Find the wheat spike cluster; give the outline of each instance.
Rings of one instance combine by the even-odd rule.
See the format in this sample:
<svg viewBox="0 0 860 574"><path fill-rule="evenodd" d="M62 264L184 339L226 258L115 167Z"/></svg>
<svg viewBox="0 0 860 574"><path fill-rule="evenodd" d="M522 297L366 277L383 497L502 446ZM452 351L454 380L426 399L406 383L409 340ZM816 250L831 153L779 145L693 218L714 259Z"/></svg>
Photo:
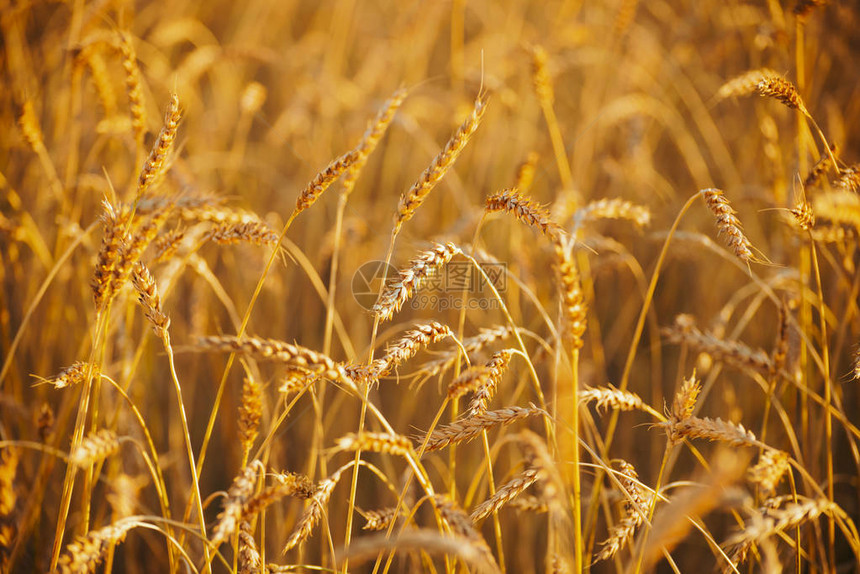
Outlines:
<svg viewBox="0 0 860 574"><path fill-rule="evenodd" d="M860 307L860 107L858 103L860 5L856 2L575 2L548 0L421 2L260 0L252 3L0 2L0 403L0 573L229 574L403 572L503 574L537 572L600 574L804 572L827 574L860 571Z"/></svg>

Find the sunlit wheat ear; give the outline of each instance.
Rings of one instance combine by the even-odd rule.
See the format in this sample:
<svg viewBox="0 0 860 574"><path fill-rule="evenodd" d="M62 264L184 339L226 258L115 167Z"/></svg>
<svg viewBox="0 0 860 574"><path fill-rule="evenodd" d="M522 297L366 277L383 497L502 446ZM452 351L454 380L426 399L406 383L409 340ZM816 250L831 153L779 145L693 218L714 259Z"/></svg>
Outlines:
<svg viewBox="0 0 860 574"><path fill-rule="evenodd" d="M488 101L486 95L479 95L475 102L473 110L463 123L448 141L443 149L433 160L410 189L401 196L395 219L394 234L398 233L403 224L410 220L418 208L423 202L435 186L444 176L455 161L477 129L486 110Z"/></svg>
<svg viewBox="0 0 860 574"><path fill-rule="evenodd" d="M261 557L257 548L250 522L244 521L240 524L238 540L238 574L257 574L261 572Z"/></svg>
<svg viewBox="0 0 860 574"><path fill-rule="evenodd" d="M471 400L468 407L467 416L477 415L487 411L490 402L495 395L503 375L507 368L514 353L512 349L507 349L495 353L485 366L487 369L487 377L482 379L476 387L474 395Z"/></svg>
<svg viewBox="0 0 860 574"><path fill-rule="evenodd" d="M134 136L139 148L143 148L144 137L146 130L146 117L142 86L141 76L131 35L127 32L121 32L118 46L122 56L122 66L125 72L125 81Z"/></svg>
<svg viewBox="0 0 860 574"><path fill-rule="evenodd" d="M122 205L115 207L105 198L103 202L104 212L102 216L103 228L103 237L101 247L97 257L96 267L92 285L96 310L101 311L112 292L113 274L120 256L120 252L125 241L125 228L131 213Z"/></svg>
<svg viewBox="0 0 860 574"><path fill-rule="evenodd" d="M265 470L263 465L258 459L248 464L235 478L228 491L223 510L217 517L217 522L213 529L210 541L212 545L216 547L229 538L235 531L243 515L243 506L253 494L258 480L259 474Z"/></svg>
<svg viewBox="0 0 860 574"><path fill-rule="evenodd" d="M38 153L42 150L46 149L44 144L42 132L32 101L28 100L24 102L18 122L22 135L29 146Z"/></svg>
<svg viewBox="0 0 860 574"><path fill-rule="evenodd" d="M727 245L736 256L747 263L760 261L753 253L753 247L744 233L740 222L736 215L736 211L731 207L722 190L714 188L701 190L706 204L715 217L717 226Z"/></svg>
<svg viewBox="0 0 860 574"><path fill-rule="evenodd" d="M738 341L729 341L721 339L712 333L699 331L690 315L679 315L675 320L674 325L661 331L672 343L688 345L698 351L709 354L715 359L732 365L739 368L758 372L767 376L774 368L773 360L766 352L760 349L754 349Z"/></svg>
<svg viewBox="0 0 860 574"><path fill-rule="evenodd" d="M680 391L676 394L672 404L671 415L672 421L677 422L683 421L692 417L698 397L701 391L701 385L696 376L694 371L691 376L683 381Z"/></svg>
<svg viewBox="0 0 860 574"><path fill-rule="evenodd" d="M384 355L372 363L367 373L362 373L362 368L353 368L359 378L378 379L385 375L417 354L421 349L454 335L447 326L432 320L431 322L424 325L420 325L410 331L402 338L387 347Z"/></svg>
<svg viewBox="0 0 860 574"><path fill-rule="evenodd" d="M800 502L795 502L790 497L780 497L774 502L765 500L765 505L753 512L744 529L730 537L724 545L735 564L740 564L745 561L754 545L759 544L772 536L789 531L803 524L814 520L823 514L834 515L838 513L838 508L831 502L825 499L811 499L800 497ZM788 500L782 508L774 507Z"/></svg>
<svg viewBox="0 0 860 574"><path fill-rule="evenodd" d="M671 442L674 443L684 439L694 439L699 438L727 444L731 446L750 446L757 447L766 446L757 440L754 434L741 425L725 421L719 418L713 419L706 417L702 418L696 417L689 417L682 420L671 420L664 423L658 423L658 426L664 426Z"/></svg>
<svg viewBox="0 0 860 574"><path fill-rule="evenodd" d="M789 210L794 219L794 223L803 231L810 231L815 225L815 215L812 207L805 199L801 199L796 205L795 207Z"/></svg>
<svg viewBox="0 0 860 574"><path fill-rule="evenodd" d="M628 391L622 391L610 384L604 387L586 387L578 392L578 399L581 404L595 403L596 408L599 410L611 409L624 411L647 410L647 407L639 395Z"/></svg>
<svg viewBox="0 0 860 574"><path fill-rule="evenodd" d="M760 80L756 87L760 95L776 99L785 105L790 108L799 110L804 116L811 117L795 86L790 82L778 76L767 76Z"/></svg>
<svg viewBox="0 0 860 574"><path fill-rule="evenodd" d="M242 400L239 410L239 418L238 425L240 442L246 457L258 436L259 425L262 414L262 402L263 398L262 389L262 385L252 376L249 375L245 377L242 390Z"/></svg>
<svg viewBox="0 0 860 574"><path fill-rule="evenodd" d="M311 180L300 194L297 200L294 214L298 214L312 206L323 192L335 181L353 164L359 159L359 153L355 151L349 151L331 162L324 170L320 172Z"/></svg>
<svg viewBox="0 0 860 574"><path fill-rule="evenodd" d="M441 449L451 445L470 441L479 436L482 431L495 427L508 425L516 421L537 415L545 415L544 411L533 406L527 407L518 407L512 406L493 411L489 411L467 417L436 429L430 434L424 453ZM416 444L420 445L425 443L425 436L416 439Z"/></svg>
<svg viewBox="0 0 860 574"><path fill-rule="evenodd" d="M267 339L247 336L240 339L235 336L209 336L198 339L197 350L215 350L225 352L234 352L246 354L263 359L268 359L284 363L289 366L300 368L308 372L346 384L349 388L354 388L354 383L346 373L343 367L324 354L313 351L307 348L272 339Z"/></svg>
<svg viewBox="0 0 860 574"><path fill-rule="evenodd" d="M513 353L510 349L496 353L487 364L469 368L448 385L447 393L448 399L455 399L470 392L474 392L483 387L491 387L484 390L481 401L484 407L494 394L502 375L508 364Z"/></svg>
<svg viewBox="0 0 860 574"><path fill-rule="evenodd" d="M534 151L530 151L525 158L518 166L516 173L514 189L518 190L522 193L527 193L532 185L538 162L540 158L539 154Z"/></svg>
<svg viewBox="0 0 860 574"><path fill-rule="evenodd" d="M319 521L328 503L333 491L346 467L342 467L319 484L310 500L309 504L302 515L289 538L282 552L285 553L308 538Z"/></svg>
<svg viewBox="0 0 860 574"><path fill-rule="evenodd" d="M151 324L157 336L163 339L170 324L170 319L163 313L161 301L156 282L148 268L142 263L138 261L135 265L132 278L133 284L138 294L140 303L147 319Z"/></svg>
<svg viewBox="0 0 860 574"><path fill-rule="evenodd" d="M84 362L78 361L63 369L58 373L46 381L52 385L57 389L61 389L67 387L74 386L83 382L85 376L88 368L88 364Z"/></svg>
<svg viewBox="0 0 860 574"><path fill-rule="evenodd" d="M277 243L278 238L278 234L271 229L264 223L257 221L251 221L240 223L226 223L220 224L214 227L208 232L206 237L215 243L222 245L229 245L243 242L261 246L271 246Z"/></svg>
<svg viewBox="0 0 860 574"><path fill-rule="evenodd" d="M137 523L133 521L120 521L120 522L95 530L67 545L65 550L60 557L54 574L78 574L95 572L98 566L111 548L123 541L128 531L135 527Z"/></svg>
<svg viewBox="0 0 860 574"><path fill-rule="evenodd" d="M560 241L555 241L554 245L555 257L555 265L561 294L562 308L563 335L565 340L572 349L580 349L584 343L583 338L587 325L587 306L584 295L577 266L573 259L571 251Z"/></svg>
<svg viewBox="0 0 860 574"><path fill-rule="evenodd" d="M460 248L452 243L436 244L434 249L422 253L415 259L411 261L409 266L399 272L399 278L388 285L382 295L373 308L373 312L383 321L391 319L395 313L399 312L403 305L412 295L431 276L436 273L456 255L461 252Z"/></svg>
<svg viewBox="0 0 860 574"><path fill-rule="evenodd" d="M362 511L362 514L365 519L365 524L361 530L377 531L387 529L396 519L398 515L395 507L389 507L378 510L370 510Z"/></svg>
<svg viewBox="0 0 860 574"><path fill-rule="evenodd" d="M748 471L748 478L751 483L758 485L765 496L772 496L783 477L790 468L789 456L788 453L775 449L764 449L760 454L757 464Z"/></svg>
<svg viewBox="0 0 860 574"><path fill-rule="evenodd" d="M840 151L836 143L830 145L830 153L824 153L809 172L803 182L803 188L805 189L816 185L821 180L822 176L827 170L833 166L833 158L838 156Z"/></svg>
<svg viewBox="0 0 860 574"><path fill-rule="evenodd" d="M758 89L758 84L764 79L770 77L778 77L778 73L769 68L761 68L750 70L732 78L722 85L717 92L714 100L721 101L731 97L735 97L746 96L755 93Z"/></svg>
<svg viewBox="0 0 860 574"><path fill-rule="evenodd" d="M387 130L397 112L408 94L406 88L400 88L387 100L376 116L369 124L357 148L357 158L348 168L343 178L344 194L349 195L354 188L359 175L370 155L375 149Z"/></svg>
<svg viewBox="0 0 860 574"><path fill-rule="evenodd" d="M625 461L621 461L620 465L622 474L621 482L626 492L625 499L625 516L611 528L609 537L601 544L602 548L594 559L594 563L612 558L620 549L628 545L633 538L638 528L643 522L642 510L647 507L646 501L641 488L638 484L638 475L633 465Z"/></svg>
<svg viewBox="0 0 860 574"><path fill-rule="evenodd" d="M359 450L373 452L392 454L402 456L407 456L411 453L413 449L411 440L407 437L400 435L387 433L365 432L358 434L354 433L350 433L337 440L337 449L344 451L354 451Z"/></svg>
<svg viewBox="0 0 860 574"><path fill-rule="evenodd" d="M577 209L573 216L574 227L577 228L594 221L605 219L620 219L630 221L639 228L647 227L651 220L651 214L649 208L618 198L596 200L581 208Z"/></svg>
<svg viewBox="0 0 860 574"><path fill-rule="evenodd" d="M522 472L508 482L498 488L496 492L492 497L478 505L472 512L470 516L472 522L477 523L503 507L516 498L529 487L541 478L541 474L538 469L530 468Z"/></svg>
<svg viewBox="0 0 860 574"><path fill-rule="evenodd" d="M539 231L549 238L554 239L562 235L564 231L552 219L546 208L537 204L520 193L516 188L499 191L487 198L485 210L489 213L503 211L512 215L525 224Z"/></svg>
<svg viewBox="0 0 860 574"><path fill-rule="evenodd" d="M148 190L155 179L162 175L170 152L176 137L181 115L179 100L177 94L172 94L170 103L166 112L163 126L140 172L136 197L141 198Z"/></svg>
<svg viewBox="0 0 860 574"><path fill-rule="evenodd" d="M118 451L120 444L119 439L113 431L106 429L102 429L85 437L77 447L70 453L69 460L70 464L80 467L85 467L96 463L105 459Z"/></svg>

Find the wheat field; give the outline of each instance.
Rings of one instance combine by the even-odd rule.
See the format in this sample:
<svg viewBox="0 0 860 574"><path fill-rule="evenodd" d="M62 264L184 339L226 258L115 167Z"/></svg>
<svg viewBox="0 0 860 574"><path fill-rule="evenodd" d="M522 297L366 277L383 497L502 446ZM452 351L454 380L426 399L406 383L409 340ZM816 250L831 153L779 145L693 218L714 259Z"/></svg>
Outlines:
<svg viewBox="0 0 860 574"><path fill-rule="evenodd" d="M0 1L0 565L0 572L244 573L317 572L618 572L860 572L860 248L860 75L860 6L850 1L804 0L605 2L302 0L230 2Z"/></svg>

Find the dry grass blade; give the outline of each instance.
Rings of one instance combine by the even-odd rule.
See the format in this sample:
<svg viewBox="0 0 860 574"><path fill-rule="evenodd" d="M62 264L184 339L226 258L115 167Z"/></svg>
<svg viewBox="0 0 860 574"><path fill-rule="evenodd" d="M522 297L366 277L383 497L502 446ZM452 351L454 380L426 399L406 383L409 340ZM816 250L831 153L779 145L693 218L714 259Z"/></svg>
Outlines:
<svg viewBox="0 0 860 574"><path fill-rule="evenodd" d="M398 233L403 224L410 220L418 208L456 160L476 130L486 110L488 100L485 96L479 95L475 102L472 112L449 140L443 149L433 160L410 189L402 195L395 218L394 234Z"/></svg>

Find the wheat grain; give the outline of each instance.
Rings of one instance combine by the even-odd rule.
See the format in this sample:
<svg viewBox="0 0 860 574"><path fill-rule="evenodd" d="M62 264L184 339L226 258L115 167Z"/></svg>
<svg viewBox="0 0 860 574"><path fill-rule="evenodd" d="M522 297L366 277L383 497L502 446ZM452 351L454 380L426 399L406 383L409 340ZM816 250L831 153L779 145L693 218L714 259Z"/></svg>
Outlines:
<svg viewBox="0 0 860 574"><path fill-rule="evenodd" d="M766 449L761 452L757 464L749 470L748 475L750 482L759 485L762 491L765 496L771 496L775 490L782 478L790 468L788 454L782 451L774 449Z"/></svg>
<svg viewBox="0 0 860 574"><path fill-rule="evenodd" d="M387 529L396 519L398 515L396 508L392 507L378 510L365 511L362 513L366 521L365 525L361 528L364 530L377 531Z"/></svg>
<svg viewBox="0 0 860 574"><path fill-rule="evenodd" d="M221 245L228 245L243 242L249 243L260 246L272 246L276 244L278 239L278 234L272 230L264 223L257 221L249 221L240 223L223 223L214 227L208 232L206 237L210 240Z"/></svg>
<svg viewBox="0 0 860 574"><path fill-rule="evenodd" d="M81 383L86 375L89 365L84 362L78 361L63 369L56 375L48 379L47 382L51 383L56 389L60 389L76 385Z"/></svg>

